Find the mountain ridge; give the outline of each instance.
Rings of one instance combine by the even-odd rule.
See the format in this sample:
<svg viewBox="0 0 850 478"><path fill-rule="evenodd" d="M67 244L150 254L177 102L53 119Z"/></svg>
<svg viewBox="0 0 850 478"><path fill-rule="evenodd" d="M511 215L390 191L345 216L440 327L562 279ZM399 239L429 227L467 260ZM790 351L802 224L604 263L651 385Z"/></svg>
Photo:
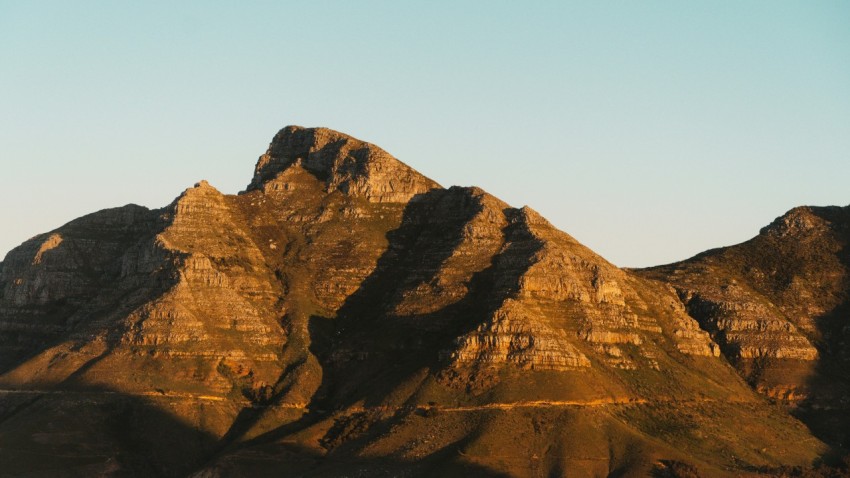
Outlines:
<svg viewBox="0 0 850 478"><path fill-rule="evenodd" d="M783 407L803 403L754 381L747 350L791 350L800 378L823 357L825 348L801 323L784 320L781 296L759 292L746 269L732 289L704 271L731 269L738 259L734 251L720 255L729 265L662 266L645 270L621 270L552 225L529 207L513 208L477 187L442 187L373 145L327 128L282 128L257 162L251 184L238 195L225 195L202 180L161 210L130 205L89 214L11 250L0 266L0 455L16 473L57 474L62 470L91 473L217 476L276 476L282 465L290 476L339 476L354 470L367 474L460 475L471 472L501 476L646 474L663 468L665 460L692 463L709 476L725 476L766 467L812 464L829 449ZM842 231L815 244L814 260L838 253ZM841 302L848 287L823 279L820 291ZM834 427L811 425L818 417L808 421L819 438L840 444ZM778 384L769 365L758 363L768 385ZM810 230L796 219L788 221L790 230ZM35 461L21 449L52 457ZM180 440L161 440L164 429ZM844 255L828 267L834 275Z"/></svg>

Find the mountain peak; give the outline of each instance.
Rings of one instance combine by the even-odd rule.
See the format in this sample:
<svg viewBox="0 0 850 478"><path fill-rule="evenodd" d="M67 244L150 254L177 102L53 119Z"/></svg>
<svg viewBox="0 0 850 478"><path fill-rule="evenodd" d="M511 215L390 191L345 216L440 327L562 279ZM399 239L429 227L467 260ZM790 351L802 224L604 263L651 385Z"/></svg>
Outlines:
<svg viewBox="0 0 850 478"><path fill-rule="evenodd" d="M811 207L801 206L792 209L776 219L770 224L761 229L760 234L774 235L779 237L792 236L799 236L804 234L817 228L819 223L823 222L814 212Z"/></svg>
<svg viewBox="0 0 850 478"><path fill-rule="evenodd" d="M761 229L760 234L781 238L785 237L792 238L797 238L825 232L829 230L837 231L846 231L850 220L850 206L843 207L837 206L801 206L792 209L776 219L770 224Z"/></svg>
<svg viewBox="0 0 850 478"><path fill-rule="evenodd" d="M441 186L398 160L382 149L372 144L327 128L306 128L298 126L287 126L276 134L266 152L259 158L255 168L255 174L247 190L265 190L266 184L272 182L283 172L293 167L303 168L325 183L329 192L337 190L345 194L362 196L371 202L406 202L416 195Z"/></svg>

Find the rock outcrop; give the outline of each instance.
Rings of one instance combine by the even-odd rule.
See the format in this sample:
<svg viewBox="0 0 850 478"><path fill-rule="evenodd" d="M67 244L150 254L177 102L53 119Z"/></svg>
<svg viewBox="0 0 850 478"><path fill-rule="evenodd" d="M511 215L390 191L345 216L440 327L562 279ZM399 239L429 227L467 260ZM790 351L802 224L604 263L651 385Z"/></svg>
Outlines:
<svg viewBox="0 0 850 478"><path fill-rule="evenodd" d="M846 372L850 367L850 326L848 322L850 302L850 207L801 207L791 210L760 231L758 236L742 244L709 251L682 262L640 271L641 275L666 281L675 288L690 313L715 338L724 354L746 380L759 392L795 407L797 416L803 417L816 433L834 443L846 443L850 436L846 430L850 430L850 381Z"/></svg>
<svg viewBox="0 0 850 478"><path fill-rule="evenodd" d="M425 177L376 146L325 128L306 129L294 126L289 126L280 131L274 138L266 153L258 160L249 190L263 188L266 182L291 166L300 166L324 182L328 191L337 190L349 195L361 196L371 202L385 202L404 203L416 195L438 187L437 183Z"/></svg>

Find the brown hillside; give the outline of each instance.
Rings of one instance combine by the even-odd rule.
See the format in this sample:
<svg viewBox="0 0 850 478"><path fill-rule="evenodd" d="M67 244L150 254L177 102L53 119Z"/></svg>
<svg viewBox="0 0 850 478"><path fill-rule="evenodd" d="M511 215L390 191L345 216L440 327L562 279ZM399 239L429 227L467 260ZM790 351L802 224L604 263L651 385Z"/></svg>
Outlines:
<svg viewBox="0 0 850 478"><path fill-rule="evenodd" d="M477 188L443 188L375 146L334 131L290 126L276 134L245 193L226 196L202 180L160 211L131 206L97 212L23 243L0 262L0 463L7 474L23 476L640 476L693 469L706 476L728 476L783 466L809 466L829 450L796 417L749 386L770 395L840 404L845 382L825 383L845 372L847 231L847 209L801 210L800 217L770 226L755 242L790 245L714 251L682 264L635 272L618 269L526 207L516 209ZM779 374L776 362L792 364Z"/></svg>

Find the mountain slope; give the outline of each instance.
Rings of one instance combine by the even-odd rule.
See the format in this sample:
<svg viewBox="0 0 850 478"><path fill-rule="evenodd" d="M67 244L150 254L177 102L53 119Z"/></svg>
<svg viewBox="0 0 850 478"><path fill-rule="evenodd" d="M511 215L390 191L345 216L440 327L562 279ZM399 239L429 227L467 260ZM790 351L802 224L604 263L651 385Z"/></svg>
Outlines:
<svg viewBox="0 0 850 478"><path fill-rule="evenodd" d="M683 306L681 287L660 282L656 273L619 270L528 208L515 209L477 188L441 187L373 145L331 130L290 127L281 129L257 164L247 191L230 197L201 181L160 211L131 206L98 212L26 242L8 254L0 272L0 452L5 467L18 474L79 474L237 476L439 475L548 476L644 475L663 460L688 461L713 476L755 467L808 464L827 450L803 425L753 391L721 353L728 344L715 342ZM813 353L796 337L798 356Z"/></svg>
<svg viewBox="0 0 850 478"><path fill-rule="evenodd" d="M753 387L764 394L789 404L824 438L835 444L848 443L850 399L850 320L850 206L844 207L798 207L778 218L751 240L738 245L706 252L686 261L641 271L642 275L661 279L673 285L691 313L718 342L724 353Z"/></svg>

